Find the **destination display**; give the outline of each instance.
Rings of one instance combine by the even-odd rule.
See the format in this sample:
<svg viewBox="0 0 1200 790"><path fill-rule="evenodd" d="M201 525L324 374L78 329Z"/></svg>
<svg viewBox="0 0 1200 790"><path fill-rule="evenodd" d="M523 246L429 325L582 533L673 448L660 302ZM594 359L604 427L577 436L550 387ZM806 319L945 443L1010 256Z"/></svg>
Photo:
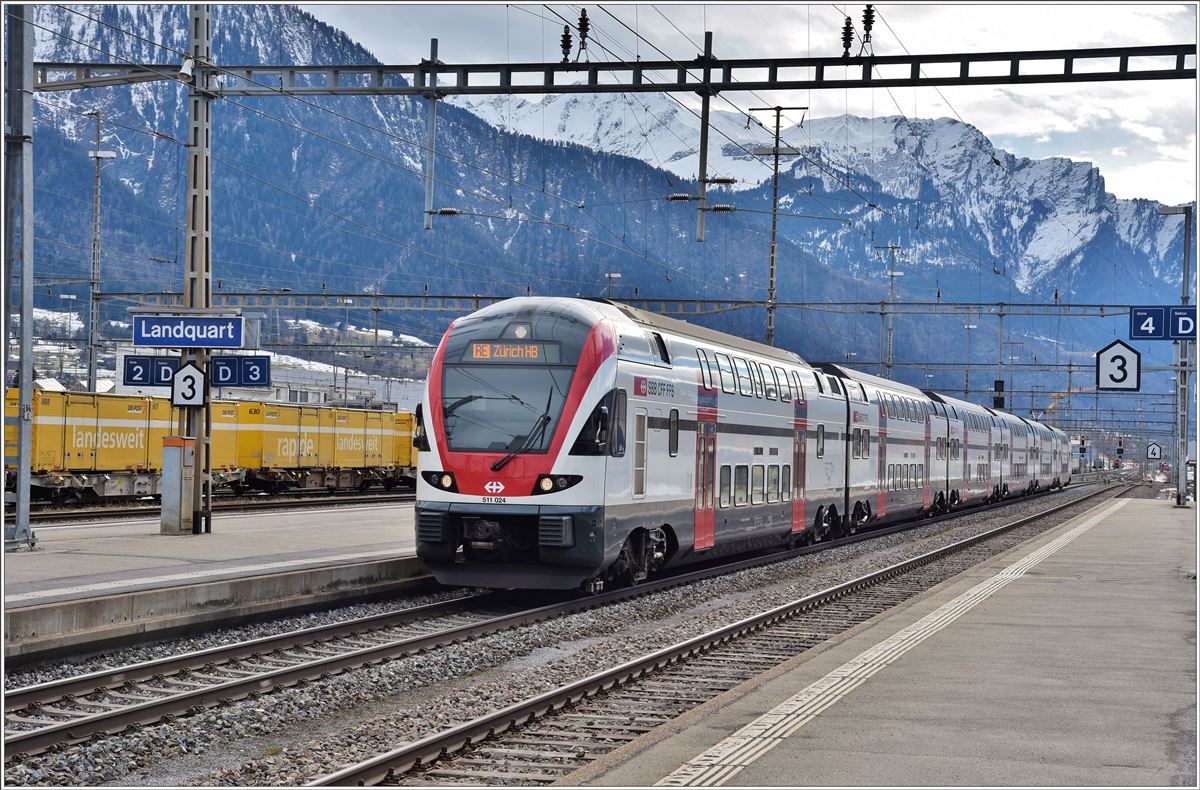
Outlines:
<svg viewBox="0 0 1200 790"><path fill-rule="evenodd" d="M499 341L478 341L469 343L464 351L463 362L521 363L528 364L560 364L560 350L559 343Z"/></svg>

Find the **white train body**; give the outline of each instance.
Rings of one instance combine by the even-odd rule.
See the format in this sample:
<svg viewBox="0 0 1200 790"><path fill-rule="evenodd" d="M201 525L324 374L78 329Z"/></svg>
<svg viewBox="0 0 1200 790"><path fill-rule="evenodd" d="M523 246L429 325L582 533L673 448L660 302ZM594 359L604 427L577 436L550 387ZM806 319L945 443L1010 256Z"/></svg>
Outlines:
<svg viewBox="0 0 1200 790"><path fill-rule="evenodd" d="M664 567L749 549L829 539L852 531L1069 482L1057 458L1066 457L1066 436L1032 422L837 366L812 367L795 354L602 300L518 297L493 305L454 322L436 352L419 417L427 448L420 454L417 490L418 554L444 583L507 587L599 589L605 582L634 582ZM1039 463L1027 464L1028 434L1043 438ZM1012 445L1011 464L1002 448Z"/></svg>

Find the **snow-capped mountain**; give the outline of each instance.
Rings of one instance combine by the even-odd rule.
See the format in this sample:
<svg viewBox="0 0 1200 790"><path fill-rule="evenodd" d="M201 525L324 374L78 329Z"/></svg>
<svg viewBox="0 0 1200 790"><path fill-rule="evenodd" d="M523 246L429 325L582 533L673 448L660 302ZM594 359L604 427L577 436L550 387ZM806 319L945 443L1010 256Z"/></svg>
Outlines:
<svg viewBox="0 0 1200 790"><path fill-rule="evenodd" d="M739 211L708 216L705 243L695 242L696 204L665 201L670 193L696 193L697 116L665 95L552 96L542 102L502 97L444 102L438 114L436 207L458 208L459 215L434 217L434 231L424 231L421 169L425 132L425 100L401 97L247 98L216 101L213 110L213 262L215 289L404 293L544 293L601 295L609 272L623 272L617 296L764 300L771 199L770 167L744 150L771 144L770 133L736 113L714 111L710 173L737 178L733 187L710 190L713 202L734 204ZM788 158L780 194L779 300L880 302L888 291L880 245L900 245L901 300L1036 301L1155 303L1177 299L1182 257L1181 218L1158 216L1155 202L1114 199L1095 167L1063 159L1027 160L996 149L977 129L949 119L861 118L808 118L782 136L804 156ZM75 277L88 271L94 120L82 114L98 109L104 118L103 146L120 154L104 168L102 229L104 290L178 290L185 182L186 89L173 81L38 96L35 154L36 253L40 272ZM173 63L186 45L185 5L96 6L36 5L37 61L125 61ZM292 6L218 5L214 7L214 57L218 63L376 63L374 56L345 35ZM878 317L791 310L778 314L777 338L809 358L841 358L846 349L878 346ZM960 317L897 321L896 353L924 356L962 334ZM451 316L409 313L383 316L384 327L436 341ZM747 309L696 320L727 331L761 338L763 310ZM1006 324L1011 335L1058 337L1044 318ZM1079 352L1113 329L1082 325L1073 340ZM349 313L343 322L367 326L374 316ZM108 304L106 318L123 319L125 305Z"/></svg>

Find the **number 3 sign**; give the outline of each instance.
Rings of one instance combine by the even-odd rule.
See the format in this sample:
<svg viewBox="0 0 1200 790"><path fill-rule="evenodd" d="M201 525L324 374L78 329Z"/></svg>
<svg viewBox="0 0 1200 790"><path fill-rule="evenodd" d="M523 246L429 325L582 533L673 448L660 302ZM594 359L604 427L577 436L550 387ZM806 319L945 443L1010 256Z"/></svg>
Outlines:
<svg viewBox="0 0 1200 790"><path fill-rule="evenodd" d="M1118 339L1096 353L1096 385L1098 390L1115 390L1136 391L1140 390L1140 352Z"/></svg>

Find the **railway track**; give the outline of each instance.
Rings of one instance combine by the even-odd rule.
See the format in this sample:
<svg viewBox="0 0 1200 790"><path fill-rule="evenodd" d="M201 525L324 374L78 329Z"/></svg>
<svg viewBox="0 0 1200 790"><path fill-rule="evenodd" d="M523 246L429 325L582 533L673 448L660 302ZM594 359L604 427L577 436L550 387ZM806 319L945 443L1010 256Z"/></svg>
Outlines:
<svg viewBox="0 0 1200 790"><path fill-rule="evenodd" d="M1027 539L1019 529L1080 502L1131 487L1117 484L917 557L808 596L513 705L312 781L309 786L499 784L548 785L665 723L812 647Z"/></svg>
<svg viewBox="0 0 1200 790"><path fill-rule="evenodd" d="M534 607L516 605L517 596L501 593L472 596L228 645L8 691L5 696L5 751L8 762L59 744L67 744L304 682L332 674L480 636L645 595L674 586L811 553L1001 507L1009 503L999 503L864 533L799 549L718 564L659 579L635 587L557 600ZM1097 494L1091 493L1046 512L1057 510Z"/></svg>
<svg viewBox="0 0 1200 790"><path fill-rule="evenodd" d="M214 501L213 512L245 512L289 509L336 505L378 504L415 501L415 493L386 492L373 494L341 494L314 496L265 497L235 501ZM106 518L125 518L157 515L162 511L159 505L137 506L99 506L91 508L61 509L51 507L30 512L30 522L51 522ZM6 521L12 521L16 516L6 515Z"/></svg>

